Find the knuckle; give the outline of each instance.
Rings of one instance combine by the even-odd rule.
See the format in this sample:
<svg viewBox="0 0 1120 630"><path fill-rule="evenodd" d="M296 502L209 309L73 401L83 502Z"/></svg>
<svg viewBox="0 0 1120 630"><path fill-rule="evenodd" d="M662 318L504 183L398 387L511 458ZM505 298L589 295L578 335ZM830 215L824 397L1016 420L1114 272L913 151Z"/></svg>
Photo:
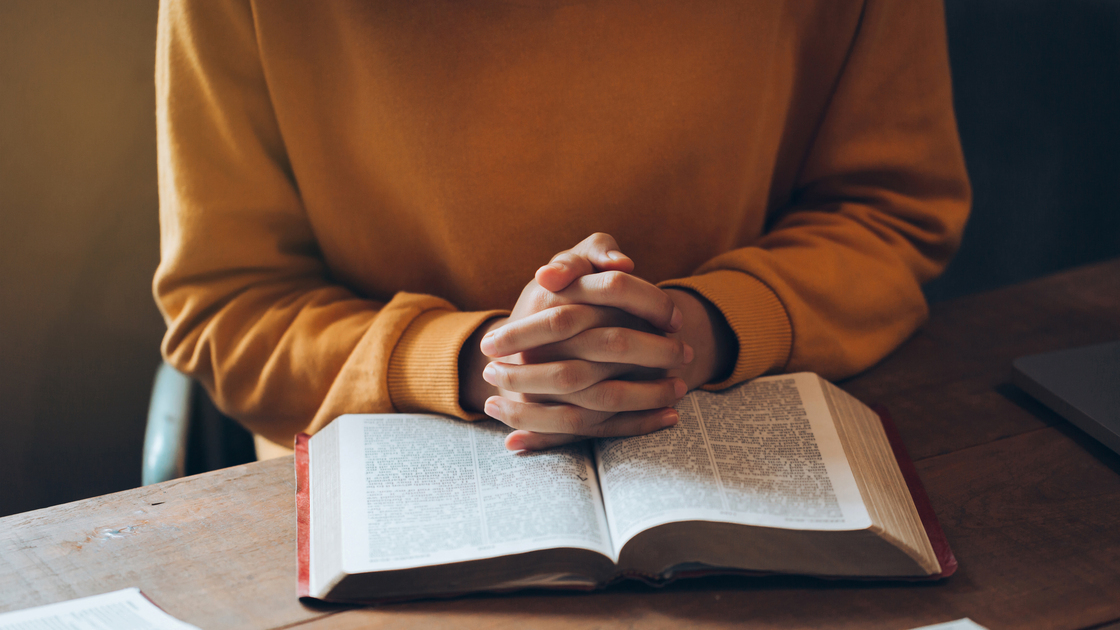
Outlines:
<svg viewBox="0 0 1120 630"><path fill-rule="evenodd" d="M542 289L533 292L529 297L529 303L533 312L539 312L548 309L552 304L552 293Z"/></svg>
<svg viewBox="0 0 1120 630"><path fill-rule="evenodd" d="M559 424L562 428L563 432L570 434L581 434L585 432L585 421L583 415L577 407L569 405L565 405L560 411L558 419Z"/></svg>
<svg viewBox="0 0 1120 630"><path fill-rule="evenodd" d="M628 280L628 275L619 271L608 271L601 273L601 288L602 292L609 296L617 296L625 291Z"/></svg>
<svg viewBox="0 0 1120 630"><path fill-rule="evenodd" d="M577 369L572 364L560 364L554 368L554 373L551 378L562 393L570 393L580 389L581 377Z"/></svg>
<svg viewBox="0 0 1120 630"><path fill-rule="evenodd" d="M596 232L589 237L589 241L596 246L606 250L614 249L616 245L615 239L609 234L601 232Z"/></svg>
<svg viewBox="0 0 1120 630"><path fill-rule="evenodd" d="M607 328L601 333L600 343L603 351L609 355L624 355L630 350L630 341L623 328Z"/></svg>
<svg viewBox="0 0 1120 630"><path fill-rule="evenodd" d="M578 255L570 251L565 251L555 256L551 262L556 263L561 263L569 267L571 267Z"/></svg>
<svg viewBox="0 0 1120 630"><path fill-rule="evenodd" d="M517 386L519 382L519 377L515 375L514 371L506 367L500 366L495 366L497 375L498 387L503 389L517 391Z"/></svg>
<svg viewBox="0 0 1120 630"><path fill-rule="evenodd" d="M661 289L657 289L661 303L662 310L667 321L671 318L673 311L677 306L671 297Z"/></svg>
<svg viewBox="0 0 1120 630"><path fill-rule="evenodd" d="M503 326L490 332L491 341L494 345L496 349L500 350L507 345L508 332Z"/></svg>
<svg viewBox="0 0 1120 630"><path fill-rule="evenodd" d="M591 329L606 326L610 321L610 311L616 310L599 306L584 304L572 304L567 306L572 316L574 322L576 322L573 334L577 334Z"/></svg>
<svg viewBox="0 0 1120 630"><path fill-rule="evenodd" d="M624 398L624 393L622 384L615 381L605 381L596 386L595 396L600 407L605 410L615 410L619 408L623 402Z"/></svg>
<svg viewBox="0 0 1120 630"><path fill-rule="evenodd" d="M674 365L678 365L683 363L685 357L684 348L684 343L677 339L668 340L672 342L671 353L671 360Z"/></svg>
<svg viewBox="0 0 1120 630"><path fill-rule="evenodd" d="M561 306L550 310L548 317L546 322L550 333L556 337L565 338L569 337L576 326L576 320L575 315L569 307Z"/></svg>
<svg viewBox="0 0 1120 630"><path fill-rule="evenodd" d="M512 405L507 403L499 406L499 419L505 424L515 429L523 427L524 417L520 405Z"/></svg>
<svg viewBox="0 0 1120 630"><path fill-rule="evenodd" d="M571 250L564 250L554 255L550 260L550 262L554 262L563 261L567 259L571 254Z"/></svg>

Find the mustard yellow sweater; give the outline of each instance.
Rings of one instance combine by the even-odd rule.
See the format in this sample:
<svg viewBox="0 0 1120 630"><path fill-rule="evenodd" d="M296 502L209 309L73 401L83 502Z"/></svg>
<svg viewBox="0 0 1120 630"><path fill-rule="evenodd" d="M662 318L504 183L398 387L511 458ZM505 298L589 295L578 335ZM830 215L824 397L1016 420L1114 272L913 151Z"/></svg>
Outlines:
<svg viewBox="0 0 1120 630"><path fill-rule="evenodd" d="M878 361L911 334L927 313L919 284L939 273L956 247L967 215L970 194L953 117L942 8L937 0L800 0L796 2L719 0L514 1L361 0L303 1L165 0L160 7L157 68L160 209L163 253L153 288L169 328L162 349L169 363L204 382L222 409L279 444L348 412L432 411L467 417L458 400L457 355L476 326L511 306L538 266L595 231L608 232L636 263L636 274L665 286L691 288L719 307L739 340L739 357L726 386L767 372L810 369L832 379L853 374Z"/></svg>

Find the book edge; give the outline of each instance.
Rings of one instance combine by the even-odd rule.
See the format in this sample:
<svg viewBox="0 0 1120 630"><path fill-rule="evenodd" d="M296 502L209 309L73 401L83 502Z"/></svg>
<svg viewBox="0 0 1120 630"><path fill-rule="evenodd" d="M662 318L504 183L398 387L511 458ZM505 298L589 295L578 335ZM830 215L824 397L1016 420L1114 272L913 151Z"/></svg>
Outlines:
<svg viewBox="0 0 1120 630"><path fill-rule="evenodd" d="M949 545L917 470L887 409L879 404L871 407L881 421L889 443L930 542L941 568L941 572L917 579L933 580L944 579L954 574L958 567L958 562Z"/></svg>

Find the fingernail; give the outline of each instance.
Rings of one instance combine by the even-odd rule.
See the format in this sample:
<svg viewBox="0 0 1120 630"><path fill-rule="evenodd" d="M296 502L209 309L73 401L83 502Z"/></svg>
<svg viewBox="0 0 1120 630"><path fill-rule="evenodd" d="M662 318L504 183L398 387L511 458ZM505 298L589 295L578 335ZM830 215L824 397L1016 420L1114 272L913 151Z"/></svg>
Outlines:
<svg viewBox="0 0 1120 630"><path fill-rule="evenodd" d="M688 389L687 384L683 380L677 379L674 384L674 392L676 397L681 398L687 393Z"/></svg>
<svg viewBox="0 0 1120 630"><path fill-rule="evenodd" d="M694 357L694 351L692 347L687 344L683 344L683 353L684 357L683 364L689 364L693 361Z"/></svg>
<svg viewBox="0 0 1120 630"><path fill-rule="evenodd" d="M507 450L513 451L517 451L524 450L524 440L519 437L507 437L505 444Z"/></svg>
<svg viewBox="0 0 1120 630"><path fill-rule="evenodd" d="M493 337L492 338L489 332L483 339L480 344L480 349L486 356L495 356L496 348L496 343Z"/></svg>
<svg viewBox="0 0 1120 630"><path fill-rule="evenodd" d="M483 377L486 382L492 385L496 385L497 375L498 377L498 372L496 368L493 363L489 363L486 367L483 372Z"/></svg>
<svg viewBox="0 0 1120 630"><path fill-rule="evenodd" d="M491 398L486 401L484 408L484 412L486 415L496 419L498 419L498 415L500 410L496 402Z"/></svg>
<svg viewBox="0 0 1120 630"><path fill-rule="evenodd" d="M547 266L557 270L558 271L562 272L566 270L566 265L560 262L554 262L547 265Z"/></svg>
<svg viewBox="0 0 1120 630"><path fill-rule="evenodd" d="M606 253L607 257L614 261L621 261L626 259L625 255L618 251L613 250Z"/></svg>
<svg viewBox="0 0 1120 630"><path fill-rule="evenodd" d="M664 428L672 426L678 423L679 419L678 413L674 410L670 409L663 413L661 417L661 427Z"/></svg>
<svg viewBox="0 0 1120 630"><path fill-rule="evenodd" d="M678 307L674 307L670 322L670 327L674 332L680 329L683 322L683 315Z"/></svg>

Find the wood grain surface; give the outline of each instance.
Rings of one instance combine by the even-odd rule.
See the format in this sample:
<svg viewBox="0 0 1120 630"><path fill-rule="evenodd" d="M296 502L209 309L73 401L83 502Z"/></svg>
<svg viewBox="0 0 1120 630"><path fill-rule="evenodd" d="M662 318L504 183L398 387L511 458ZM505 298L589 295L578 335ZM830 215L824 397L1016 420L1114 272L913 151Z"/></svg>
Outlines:
<svg viewBox="0 0 1120 630"><path fill-rule="evenodd" d="M324 614L301 606L295 596L295 534L293 461L289 458L251 464L11 516L0 519L0 611L14 610L136 586L172 615L203 628L274 628Z"/></svg>
<svg viewBox="0 0 1120 630"><path fill-rule="evenodd" d="M961 566L956 576L936 584L833 582L797 577L699 579L659 589L630 584L591 594L529 593L410 603L369 609L301 605L294 596L294 527L292 459L257 463L0 519L0 612L135 586L175 616L205 629L258 628L572 628L908 628L967 616L990 628L1115 628L1120 619L1120 458L1010 385L1010 361L1017 356L1120 338L1120 259L935 306L929 322L915 337L877 367L841 385L863 401L887 405L903 435Z"/></svg>

